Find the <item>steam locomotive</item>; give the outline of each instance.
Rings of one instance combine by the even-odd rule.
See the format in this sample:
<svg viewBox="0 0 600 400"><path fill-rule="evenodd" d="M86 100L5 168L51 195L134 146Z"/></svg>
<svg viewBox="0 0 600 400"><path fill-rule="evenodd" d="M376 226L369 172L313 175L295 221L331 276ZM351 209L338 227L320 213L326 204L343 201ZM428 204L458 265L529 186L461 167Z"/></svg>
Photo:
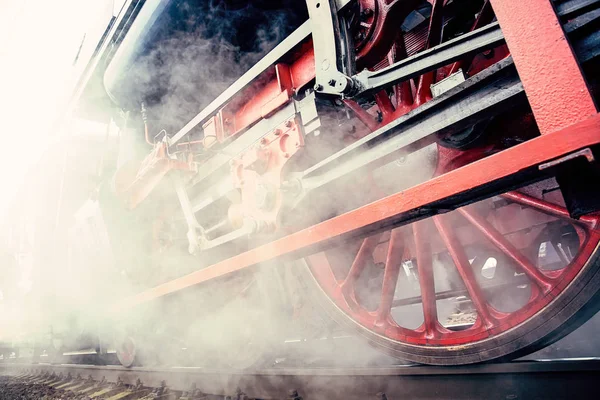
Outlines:
<svg viewBox="0 0 600 400"><path fill-rule="evenodd" d="M103 123L107 128L100 165L86 204L64 223L64 252L71 284L83 288L74 300L94 304L94 319L75 311L97 356L115 353L123 366L155 362L162 357L187 357L192 347L204 362L248 367L282 350L274 344L291 335L314 337L341 329L352 332L393 357L423 364L455 365L518 357L550 344L578 327L598 310L600 218L599 118L597 114L600 1L567 0L516 2L504 0L317 0L272 2L264 0L127 0L101 37L77 87L68 117ZM36 354L51 357L63 354L56 330ZM85 335L67 325L72 341ZM113 321L91 329L96 320Z"/></svg>

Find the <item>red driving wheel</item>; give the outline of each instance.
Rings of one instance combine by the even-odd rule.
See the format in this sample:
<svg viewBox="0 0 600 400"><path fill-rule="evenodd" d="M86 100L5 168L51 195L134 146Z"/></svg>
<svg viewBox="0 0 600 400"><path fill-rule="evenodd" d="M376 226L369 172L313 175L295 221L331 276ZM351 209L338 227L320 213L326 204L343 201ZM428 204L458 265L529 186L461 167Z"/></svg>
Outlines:
<svg viewBox="0 0 600 400"><path fill-rule="evenodd" d="M306 260L306 271L328 301L327 308L335 313L334 318L366 335L374 343L405 359L432 364L457 364L477 362L532 350L564 334L576 326L571 319L582 317L580 308L595 294L599 278L598 244L600 240L599 216L587 216L577 220L571 219L563 205L537 196L550 182L513 192L400 228L369 237L361 241L310 256ZM457 315L464 315L460 324L455 321Z"/></svg>
<svg viewBox="0 0 600 400"><path fill-rule="evenodd" d="M555 179L547 180L443 214L312 255L299 262L309 296L315 297L336 321L366 337L375 345L400 358L421 363L444 365L475 363L505 357L515 357L548 344L577 327L597 310L595 297L600 287L599 261L600 215L588 215L576 220L569 217ZM380 122L376 123L370 118L374 113L363 109L356 103L346 101L347 105L372 131L431 99L430 84L461 69L470 77L507 55L506 46L484 55L478 55L397 85L392 92L381 92L375 96ZM443 137L444 145L454 148L439 147L437 172L441 173L473 161L494 150L494 143L473 145L483 132L476 127L464 134L469 138L456 146ZM433 1L424 48L439 44L444 10L442 1ZM373 183L378 186L387 186L415 173L408 168L377 177ZM399 40L388 56L392 62L411 53L406 44L411 43L406 36ZM485 3L471 29L475 29L494 20L489 2ZM397 184L395 191L406 188ZM419 33L417 27L409 35Z"/></svg>

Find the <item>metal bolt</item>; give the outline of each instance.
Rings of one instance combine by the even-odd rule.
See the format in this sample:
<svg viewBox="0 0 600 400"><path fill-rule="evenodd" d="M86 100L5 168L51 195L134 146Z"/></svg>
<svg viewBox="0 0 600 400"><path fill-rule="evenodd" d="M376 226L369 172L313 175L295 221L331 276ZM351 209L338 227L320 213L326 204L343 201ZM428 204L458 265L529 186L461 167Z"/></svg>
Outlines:
<svg viewBox="0 0 600 400"><path fill-rule="evenodd" d="M277 137L278 136L282 133L281 129L275 129L274 133Z"/></svg>
<svg viewBox="0 0 600 400"><path fill-rule="evenodd" d="M267 139L263 137L260 141L260 143L264 145L265 144L267 143Z"/></svg>
<svg viewBox="0 0 600 400"><path fill-rule="evenodd" d="M321 91L323 88L323 86L319 84L315 84L314 89L316 91Z"/></svg>
<svg viewBox="0 0 600 400"><path fill-rule="evenodd" d="M285 126L289 128L290 127L292 126L292 122L293 121L289 120L285 122Z"/></svg>

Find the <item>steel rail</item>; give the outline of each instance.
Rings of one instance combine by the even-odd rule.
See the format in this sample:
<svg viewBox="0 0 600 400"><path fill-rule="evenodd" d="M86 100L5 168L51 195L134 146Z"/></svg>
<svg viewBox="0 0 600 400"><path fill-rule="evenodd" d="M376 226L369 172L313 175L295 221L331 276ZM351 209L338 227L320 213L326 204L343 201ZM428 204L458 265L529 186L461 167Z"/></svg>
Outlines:
<svg viewBox="0 0 600 400"><path fill-rule="evenodd" d="M249 398L277 399L289 397L289 393L297 392L299 396L309 399L322 398L366 399L384 396L391 399L409 398L414 399L461 399L484 398L488 399L541 398L551 399L562 398L595 398L597 381L600 376L600 358L584 359L567 359L540 361L522 361L453 367L437 367L418 365L402 365L360 368L275 368L252 371L177 367L167 368L125 368L116 366L4 364L0 366L0 374L16 376L51 374L75 377L90 377L95 381L121 382L126 385L137 386L140 380L144 387L160 387L164 382L171 391L186 391L194 386L203 393L213 395L233 395L239 390ZM52 385L60 387L67 378Z"/></svg>

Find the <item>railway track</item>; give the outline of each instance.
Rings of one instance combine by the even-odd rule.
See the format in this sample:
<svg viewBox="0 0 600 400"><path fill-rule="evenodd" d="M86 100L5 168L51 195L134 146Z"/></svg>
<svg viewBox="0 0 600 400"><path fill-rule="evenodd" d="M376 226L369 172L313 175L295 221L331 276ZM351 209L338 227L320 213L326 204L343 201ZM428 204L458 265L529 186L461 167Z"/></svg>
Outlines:
<svg viewBox="0 0 600 400"><path fill-rule="evenodd" d="M247 399L427 399L529 399L596 398L597 381L600 377L600 358L520 361L448 368L417 365L398 365L383 367L345 368L273 368L254 371L224 370L182 367L160 368L126 368L114 366L27 364L4 364L0 367L4 385L25 385L21 390L47 388L52 388L57 398L138 399L203 399L218 398Z"/></svg>

